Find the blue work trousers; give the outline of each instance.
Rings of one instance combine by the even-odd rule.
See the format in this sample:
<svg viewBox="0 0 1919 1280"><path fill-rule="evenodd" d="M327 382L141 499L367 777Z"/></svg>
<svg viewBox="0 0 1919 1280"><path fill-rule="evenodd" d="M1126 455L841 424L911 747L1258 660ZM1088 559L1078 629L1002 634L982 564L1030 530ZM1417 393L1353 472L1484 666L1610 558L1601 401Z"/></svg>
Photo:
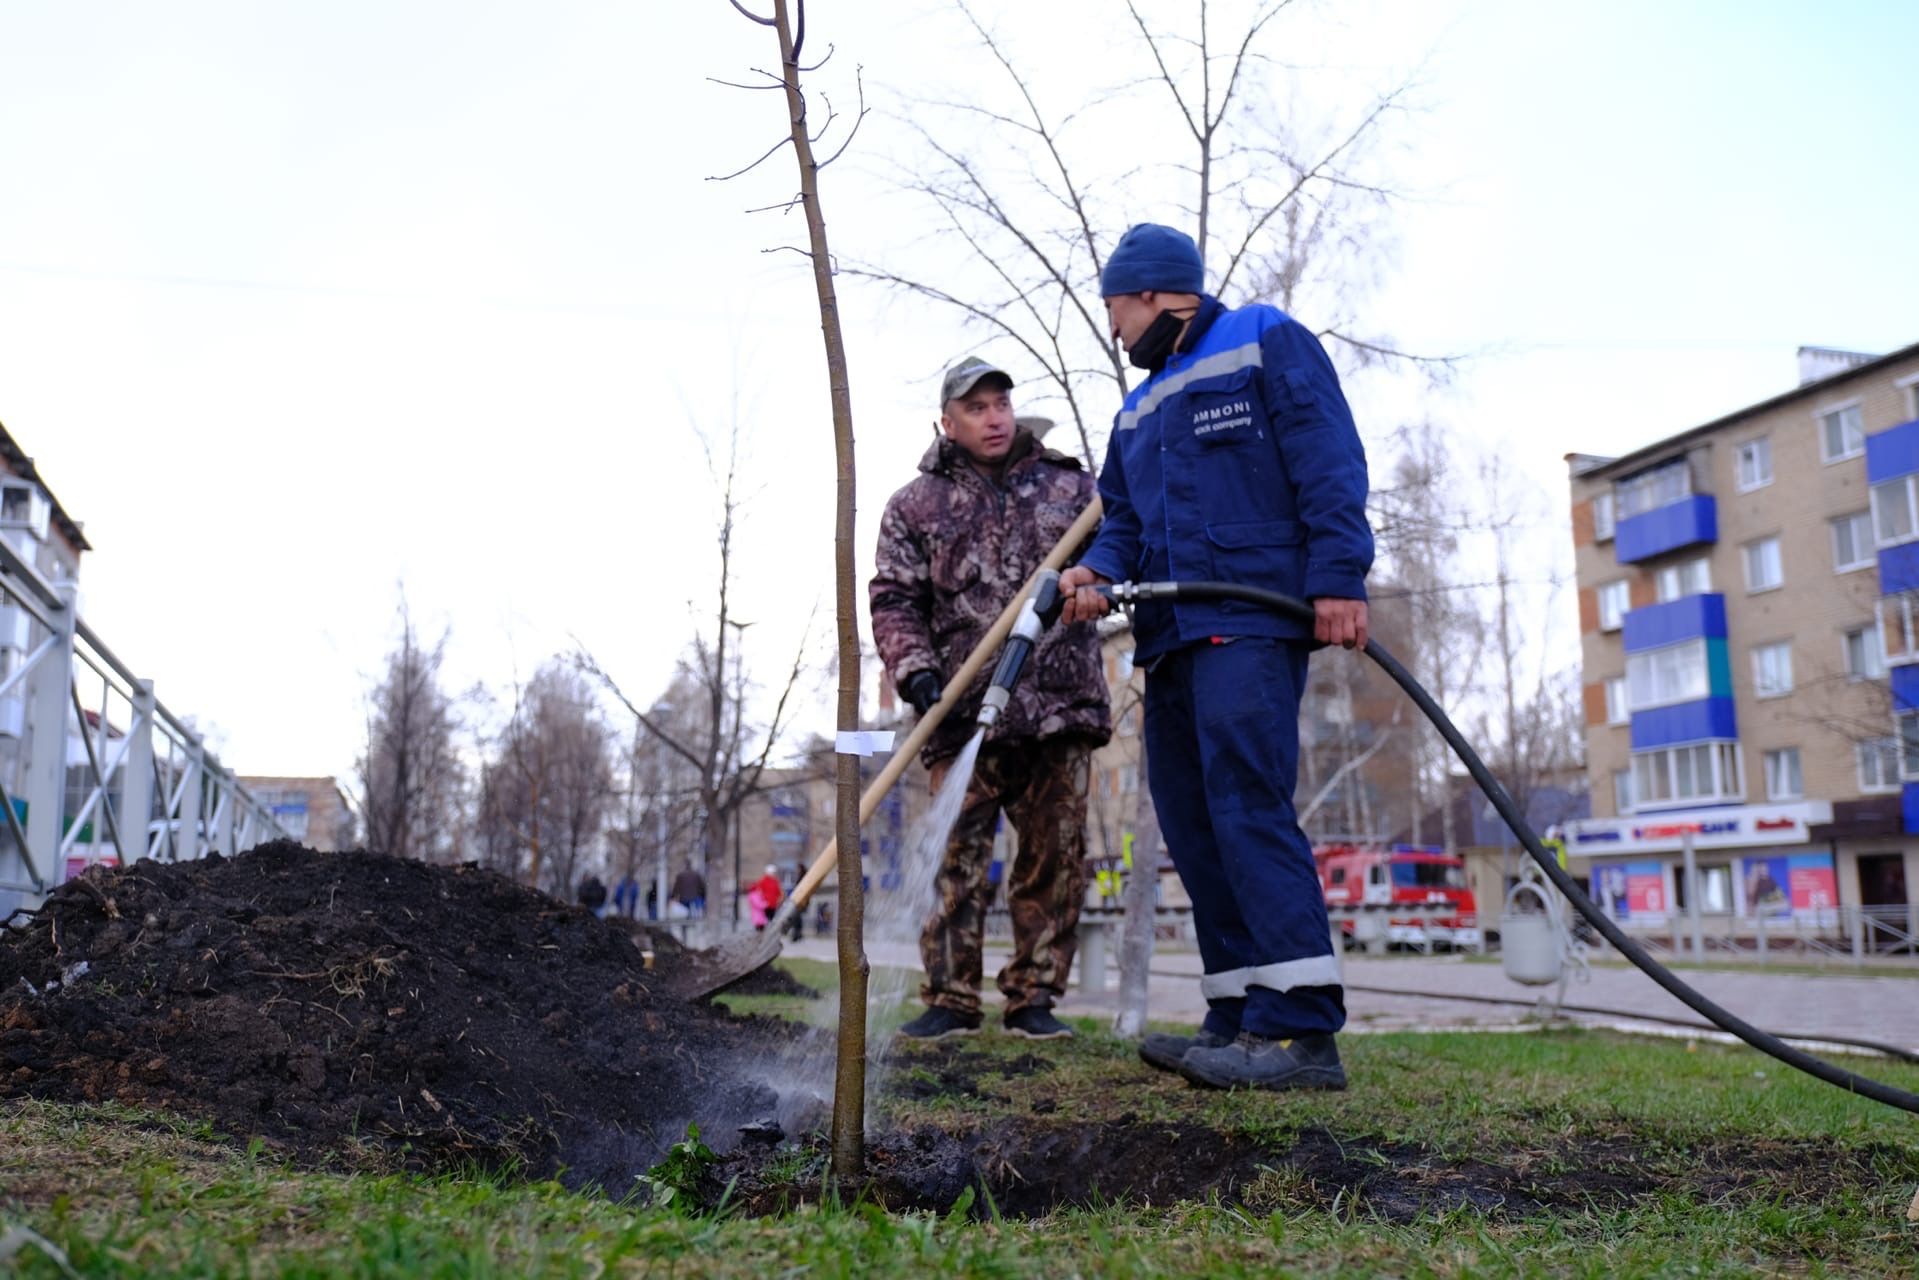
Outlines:
<svg viewBox="0 0 1919 1280"><path fill-rule="evenodd" d="M1298 716L1310 652L1305 644L1259 637L1185 646L1165 656L1147 675L1145 730L1151 791L1166 845L1189 896L1205 974L1201 988L1209 1003L1206 1030L1230 1037L1244 1031L1271 1038L1337 1032L1346 1021L1338 963L1310 845L1299 826L1293 799L1298 763Z"/></svg>

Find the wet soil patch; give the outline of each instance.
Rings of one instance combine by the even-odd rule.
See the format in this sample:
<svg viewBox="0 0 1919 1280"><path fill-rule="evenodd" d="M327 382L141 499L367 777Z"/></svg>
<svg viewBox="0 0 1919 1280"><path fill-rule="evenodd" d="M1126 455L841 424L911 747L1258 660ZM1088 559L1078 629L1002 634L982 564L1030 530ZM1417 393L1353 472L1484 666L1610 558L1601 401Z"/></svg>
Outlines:
<svg viewBox="0 0 1919 1280"><path fill-rule="evenodd" d="M930 1126L871 1138L864 1197L891 1210L948 1213L963 1202L974 1217L1031 1218L1065 1208L1122 1203L1145 1206L1209 1200L1258 1212L1326 1212L1403 1224L1460 1210L1493 1220L1602 1212L1665 1193L1700 1202L1754 1195L1811 1202L1876 1185L1869 1157L1820 1142L1725 1144L1705 1163L1674 1167L1631 1139L1568 1140L1543 1150L1507 1153L1502 1160L1449 1159L1418 1147L1356 1140L1311 1128L1282 1143L1189 1123L1148 1122L1133 1118L1079 1123L1024 1118L961 1134ZM740 1151L711 1171L709 1194L748 1214L780 1212L820 1197L827 1155L822 1144ZM1792 1160L1799 1174L1783 1173Z"/></svg>
<svg viewBox="0 0 1919 1280"><path fill-rule="evenodd" d="M887 1082L887 1091L897 1096L917 1100L937 1098L959 1098L980 1101L1005 1101L1004 1097L984 1086L986 1077L1006 1077L1042 1074L1056 1069L1054 1061L1031 1052L1009 1059L937 1045L907 1049L895 1056L894 1070Z"/></svg>
<svg viewBox="0 0 1919 1280"><path fill-rule="evenodd" d="M771 1117L781 1102L765 1081L808 1031L773 1019L740 1019L674 995L665 966L648 971L633 931L474 867L433 866L366 853L318 854L282 841L233 858L95 871L60 888L25 926L0 931L0 1097L120 1103L201 1118L238 1137L261 1136L300 1159L328 1159L352 1151L411 1168L504 1167L622 1192L695 1122L722 1149L743 1124ZM647 939L659 965L679 945L663 934Z"/></svg>

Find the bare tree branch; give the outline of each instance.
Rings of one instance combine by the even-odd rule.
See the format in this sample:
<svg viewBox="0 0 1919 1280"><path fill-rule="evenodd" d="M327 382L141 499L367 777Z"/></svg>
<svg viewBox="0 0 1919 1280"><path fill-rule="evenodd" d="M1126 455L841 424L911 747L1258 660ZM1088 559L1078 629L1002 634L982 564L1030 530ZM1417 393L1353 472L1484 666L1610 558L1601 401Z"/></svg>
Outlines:
<svg viewBox="0 0 1919 1280"><path fill-rule="evenodd" d="M709 176L706 181L727 181L740 177L756 168L778 151L782 147L790 144L791 138L782 137L770 147L759 157L748 165L732 173L720 176Z"/></svg>

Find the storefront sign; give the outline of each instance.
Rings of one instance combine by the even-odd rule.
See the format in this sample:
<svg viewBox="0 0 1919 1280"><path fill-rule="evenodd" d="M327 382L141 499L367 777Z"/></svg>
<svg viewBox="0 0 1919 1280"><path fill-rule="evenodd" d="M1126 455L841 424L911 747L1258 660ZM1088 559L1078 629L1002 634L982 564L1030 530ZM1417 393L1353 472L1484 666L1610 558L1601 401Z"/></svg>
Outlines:
<svg viewBox="0 0 1919 1280"><path fill-rule="evenodd" d="M1610 819L1582 819L1567 823L1566 841L1572 852L1590 855L1679 851L1690 834L1696 849L1719 849L1758 845L1789 845L1808 841L1808 826L1831 821L1831 804L1825 801L1809 801L1778 805L1740 806L1652 814Z"/></svg>

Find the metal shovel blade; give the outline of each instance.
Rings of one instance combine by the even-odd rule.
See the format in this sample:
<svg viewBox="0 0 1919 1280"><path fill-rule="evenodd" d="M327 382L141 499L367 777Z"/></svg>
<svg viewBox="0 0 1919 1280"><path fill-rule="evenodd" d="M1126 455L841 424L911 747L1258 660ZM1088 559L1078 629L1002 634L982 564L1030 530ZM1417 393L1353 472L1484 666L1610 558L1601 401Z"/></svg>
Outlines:
<svg viewBox="0 0 1919 1280"><path fill-rule="evenodd" d="M777 958L783 949L784 931L791 918L793 904L790 898L761 931L739 937L712 949L711 967L703 980L688 991L688 999L705 999L718 994L749 977Z"/></svg>

